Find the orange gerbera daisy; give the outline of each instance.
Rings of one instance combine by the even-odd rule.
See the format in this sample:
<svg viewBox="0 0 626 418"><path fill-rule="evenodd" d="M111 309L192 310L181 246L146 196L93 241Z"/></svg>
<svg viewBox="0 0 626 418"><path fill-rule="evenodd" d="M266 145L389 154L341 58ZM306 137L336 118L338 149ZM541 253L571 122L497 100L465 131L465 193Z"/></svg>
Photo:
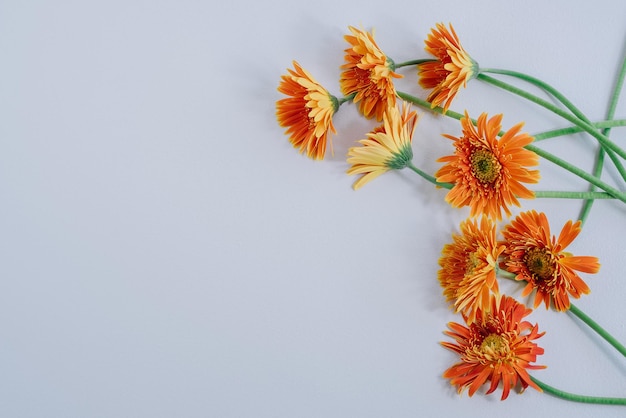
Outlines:
<svg viewBox="0 0 626 418"><path fill-rule="evenodd" d="M530 364L536 361L536 357L545 351L533 341L545 334L538 332L538 326L522 320L533 311L509 296L504 295L492 298L489 311L484 315L478 315L476 322L468 322L466 326L452 322L448 324L450 331L444 332L457 342L442 342L443 346L459 354L462 360L444 372L443 376L450 379L451 384L457 386L459 394L468 386L470 398L485 382L491 381L487 394L494 392L501 381L503 389L501 400L507 399L511 389L521 384L522 391L530 386L539 391L542 391L530 378L527 369L542 369L546 366Z"/></svg>
<svg viewBox="0 0 626 418"><path fill-rule="evenodd" d="M383 117L383 124L367 134L367 138L359 141L362 146L349 148L347 161L351 166L347 171L348 175L361 174L360 178L352 185L355 190L382 174L390 170L404 168L410 163L413 157L412 146L412 138L418 118L416 111L410 111L410 105L403 103L401 113L396 106L388 108Z"/></svg>
<svg viewBox="0 0 626 418"><path fill-rule="evenodd" d="M485 113L481 114L477 121L477 129L472 123L466 111L461 121L464 136L458 137L443 135L455 142L455 154L441 158L437 161L447 163L435 173L437 182L455 183L446 196L446 201L455 207L471 206L471 217L481 213L502 220L501 210L511 217L508 206L513 204L519 206L518 198L534 198L534 193L526 188L522 183L537 183L539 179L539 170L527 170L526 166L538 166L538 156L524 147L532 142L534 138L525 133L519 133L524 123L519 123L498 138L501 127L502 114L497 115L488 120Z"/></svg>
<svg viewBox="0 0 626 418"><path fill-rule="evenodd" d="M418 65L419 83L422 87L433 90L427 98L434 108L444 102L443 113L447 111L452 101L461 87L466 87L467 82L478 75L479 71L478 65L462 47L452 25L449 31L442 23L438 23L435 30L434 27L425 42L427 52L435 56L438 60L424 63Z"/></svg>
<svg viewBox="0 0 626 418"><path fill-rule="evenodd" d="M438 263L441 267L438 273L438 278L447 300L454 302L456 312L462 312L470 322L474 320L479 309L484 313L489 311L491 293L499 294L499 290L496 273L498 258L505 247L496 240L496 226L490 218L482 217L480 223L473 219L462 222L460 226L461 235L453 234L453 243L445 245Z"/></svg>
<svg viewBox="0 0 626 418"><path fill-rule="evenodd" d="M294 70L288 69L289 74L282 76L278 91L290 97L276 101L276 114L280 126L287 128L286 133L290 135L289 139L293 146L312 159L324 159L329 132L336 133L332 121L332 117L339 107L338 100L325 89L305 70L294 60Z"/></svg>
<svg viewBox="0 0 626 418"><path fill-rule="evenodd" d="M345 63L340 67L343 71L340 78L341 91L345 96L355 94L353 102L358 105L360 112L367 118L375 117L380 122L387 108L395 106L396 102L396 93L392 78L399 78L403 76L393 71L393 62L383 53L374 40L373 32L369 33L350 26L351 35L345 35L345 39L352 46L345 50Z"/></svg>
<svg viewBox="0 0 626 418"><path fill-rule="evenodd" d="M532 210L520 214L506 226L502 233L506 247L504 252L505 260L501 263L501 267L512 273L516 274L516 280L523 280L529 282L521 295L526 296L536 289L534 304L535 309L543 301L548 309L551 299L556 310L561 311L569 309L570 305L568 294L575 298L579 298L583 294L589 294L590 290L586 283L579 277L576 271L587 273L598 273L600 266L598 258L590 256L575 256L563 250L578 236L581 230L581 222L568 221L562 229L558 237L551 236L550 229L546 215Z"/></svg>

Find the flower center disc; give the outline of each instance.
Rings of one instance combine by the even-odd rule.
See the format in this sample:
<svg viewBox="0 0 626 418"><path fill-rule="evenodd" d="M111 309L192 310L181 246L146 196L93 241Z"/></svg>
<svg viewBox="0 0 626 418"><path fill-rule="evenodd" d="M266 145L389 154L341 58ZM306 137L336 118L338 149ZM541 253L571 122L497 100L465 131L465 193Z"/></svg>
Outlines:
<svg viewBox="0 0 626 418"><path fill-rule="evenodd" d="M469 254L468 255L466 261L466 270L464 274L469 275L473 274L476 268L480 263L480 261L476 253L477 252L473 252Z"/></svg>
<svg viewBox="0 0 626 418"><path fill-rule="evenodd" d="M534 248L526 252L524 257L524 261L529 271L535 276L543 280L547 279L553 275L555 269L552 258L548 252L544 249Z"/></svg>
<svg viewBox="0 0 626 418"><path fill-rule="evenodd" d="M473 174L481 183L488 184L493 184L498 178L500 173L501 167L500 163L490 151L483 149L478 149L472 153L470 158L471 166L471 170Z"/></svg>
<svg viewBox="0 0 626 418"><path fill-rule="evenodd" d="M480 346L481 352L486 353L497 353L501 351L506 345L503 337L499 335L495 334L489 334L482 342Z"/></svg>

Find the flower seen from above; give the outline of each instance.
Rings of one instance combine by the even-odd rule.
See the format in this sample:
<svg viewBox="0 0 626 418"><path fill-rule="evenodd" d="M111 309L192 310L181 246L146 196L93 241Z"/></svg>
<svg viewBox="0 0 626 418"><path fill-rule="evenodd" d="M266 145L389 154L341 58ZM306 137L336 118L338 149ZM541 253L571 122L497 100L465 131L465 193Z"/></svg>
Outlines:
<svg viewBox="0 0 626 418"><path fill-rule="evenodd" d="M449 30L440 22L433 28L425 41L425 50L436 57L435 61L421 63L418 68L419 84L425 89L433 89L426 100L434 107L443 104L443 113L447 111L457 93L461 87L466 87L467 82L478 75L478 65L462 47L452 25Z"/></svg>
<svg viewBox="0 0 626 418"><path fill-rule="evenodd" d="M338 108L338 101L305 70L294 60L294 69L288 69L288 74L282 76L278 91L288 96L276 102L276 115L280 126L287 128L286 133L290 135L289 139L293 146L312 159L323 159L325 155L327 144L330 140L330 133L336 133L332 120L334 114Z"/></svg>
<svg viewBox="0 0 626 418"><path fill-rule="evenodd" d="M505 247L496 240L496 225L490 218L482 217L479 223L475 218L466 220L460 224L461 234L453 234L453 243L444 246L439 263L441 267L438 273L439 282L444 289L443 293L448 302L454 302L455 312L462 312L470 321L474 321L479 310L484 313L489 311L492 294L499 295L499 289L496 274L498 258Z"/></svg>
<svg viewBox="0 0 626 418"><path fill-rule="evenodd" d="M516 274L516 280L522 280L528 283L521 296L526 296L536 289L534 304L535 309L543 301L548 309L551 301L556 311L563 311L569 309L570 305L569 295L577 299L583 294L590 294L590 289L576 272L597 273L600 267L598 258L590 256L575 256L563 250L581 233L581 222L568 221L563 227L558 237L552 236L546 214L531 210L520 214L507 225L502 232L506 247L504 252L505 260L501 263L501 267L512 273Z"/></svg>
<svg viewBox="0 0 626 418"><path fill-rule="evenodd" d="M418 118L417 113L411 110L407 103L402 103L402 113L396 106L388 108L383 117L383 124L367 134L367 138L360 140L361 146L349 148L347 161L350 167L346 172L350 175L357 174L361 175L352 186L355 190L382 174L390 170L403 168L410 164L413 157L412 144L412 139Z"/></svg>
<svg viewBox="0 0 626 418"><path fill-rule="evenodd" d="M454 207L470 206L470 216L481 214L501 220L503 210L507 216L511 216L509 205L520 206L518 198L532 199L535 195L521 183L538 183L540 175L538 170L530 170L526 167L538 165L538 157L535 153L524 148L534 140L527 133L520 133L523 123L517 124L498 138L501 129L502 113L487 120L487 113L480 114L475 127L466 111L461 121L463 135L459 137L444 135L445 137L454 141L455 151L453 155L443 157L437 160L446 164L435 173L436 181L454 184L444 199Z"/></svg>
<svg viewBox="0 0 626 418"><path fill-rule="evenodd" d="M354 94L353 102L358 105L359 111L367 118L375 117L377 121L381 121L387 108L396 106L396 92L393 82L393 78L399 78L403 76L393 71L393 63L381 50L375 42L373 34L350 26L349 29L352 35L345 35L345 39L351 46L345 50L345 62L341 67L342 71L340 79L341 92L346 96Z"/></svg>
<svg viewBox="0 0 626 418"><path fill-rule="evenodd" d="M521 386L522 391L530 386L537 390L542 391L531 379L527 370L545 368L545 366L531 364L536 361L537 356L543 354L544 350L533 341L545 334L538 332L538 327L522 319L533 311L511 297L504 295L498 297L492 296L488 312L479 312L475 321L466 321L466 325L452 322L448 324L449 330L444 333L453 338L455 342L441 342L443 346L457 353L461 360L445 371L443 377L450 379L450 384L457 386L459 394L467 387L470 398L485 383L490 382L487 394L494 392L502 382L502 400L507 398L511 389Z"/></svg>

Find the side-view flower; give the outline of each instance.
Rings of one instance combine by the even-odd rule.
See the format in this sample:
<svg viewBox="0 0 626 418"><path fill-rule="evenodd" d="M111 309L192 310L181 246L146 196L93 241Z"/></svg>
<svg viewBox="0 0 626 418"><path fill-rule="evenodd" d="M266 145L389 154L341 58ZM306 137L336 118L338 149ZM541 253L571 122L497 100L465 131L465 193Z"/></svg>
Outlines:
<svg viewBox="0 0 626 418"><path fill-rule="evenodd" d="M293 63L294 69L288 69L288 74L283 76L277 91L289 96L278 101L276 105L276 115L280 126L287 128L286 133L290 135L289 140L302 153L313 159L323 159L325 155L327 144L330 140L330 133L336 133L333 123L332 118L338 107L338 101L305 70L295 61Z"/></svg>
<svg viewBox="0 0 626 418"><path fill-rule="evenodd" d="M345 35L345 39L351 46L345 50L345 63L341 66L342 72L340 80L341 91L346 96L354 94L354 103L358 105L359 111L367 118L374 118L378 121L382 121L383 116L387 109L396 105L396 92L393 82L393 78L399 78L403 76L393 71L393 64L377 45L373 34L350 26L351 35Z"/></svg>
<svg viewBox="0 0 626 418"><path fill-rule="evenodd" d="M426 100L434 107L443 104L443 113L447 112L454 98L461 87L466 87L467 83L478 74L478 65L463 48L454 29L451 24L449 31L443 23L438 23L425 40L425 50L436 57L436 60L419 64L419 84L426 89L433 89Z"/></svg>
<svg viewBox="0 0 626 418"><path fill-rule="evenodd" d="M498 259L505 247L497 241L495 224L489 217L482 217L479 223L476 219L469 219L462 222L460 226L461 234L454 234L452 243L445 245L442 251L442 256L439 260L440 269L438 273L438 278L447 301L453 303L456 312L461 312L471 321L475 321L477 312L485 313L489 311L492 295L499 295L499 288L496 273L498 265Z"/></svg>
<svg viewBox="0 0 626 418"><path fill-rule="evenodd" d="M402 112L396 107L389 107L383 117L383 124L367 134L367 138L359 141L361 146L349 148L347 161L350 167L346 172L350 175L356 174L361 176L352 184L355 190L387 171L406 167L411 161L413 157L412 140L418 117L416 112L412 111L409 104L403 103Z"/></svg>

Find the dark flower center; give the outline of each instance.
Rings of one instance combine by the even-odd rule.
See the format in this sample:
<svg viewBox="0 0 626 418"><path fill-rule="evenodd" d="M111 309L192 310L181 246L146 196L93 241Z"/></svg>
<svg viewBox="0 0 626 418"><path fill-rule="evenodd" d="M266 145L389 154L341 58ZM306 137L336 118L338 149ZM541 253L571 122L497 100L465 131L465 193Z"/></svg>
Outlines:
<svg viewBox="0 0 626 418"><path fill-rule="evenodd" d="M555 270L553 259L546 249L540 248L532 248L525 253L524 261L529 271L536 277L542 280L546 280L552 276Z"/></svg>
<svg viewBox="0 0 626 418"><path fill-rule="evenodd" d="M471 170L475 178L484 184L493 184L498 178L500 174L501 168L500 162L495 157L492 152L484 149L475 150L470 157L471 166Z"/></svg>

